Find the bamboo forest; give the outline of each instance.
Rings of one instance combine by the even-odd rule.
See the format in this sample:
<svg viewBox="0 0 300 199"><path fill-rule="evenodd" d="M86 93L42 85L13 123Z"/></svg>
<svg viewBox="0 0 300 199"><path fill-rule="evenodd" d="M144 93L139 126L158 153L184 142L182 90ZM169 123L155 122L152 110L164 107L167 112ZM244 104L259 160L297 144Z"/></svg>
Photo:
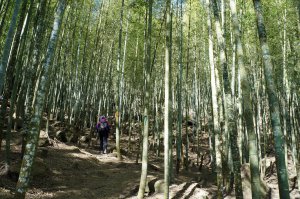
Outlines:
<svg viewBox="0 0 300 199"><path fill-rule="evenodd" d="M300 199L300 0L0 0L0 198L7 199L220 199Z"/></svg>

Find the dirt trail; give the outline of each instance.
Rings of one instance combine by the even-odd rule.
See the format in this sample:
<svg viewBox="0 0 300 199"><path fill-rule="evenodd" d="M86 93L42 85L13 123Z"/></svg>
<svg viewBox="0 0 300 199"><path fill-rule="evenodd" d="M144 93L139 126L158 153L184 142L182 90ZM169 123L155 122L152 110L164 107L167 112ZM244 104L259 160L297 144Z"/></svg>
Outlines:
<svg viewBox="0 0 300 199"><path fill-rule="evenodd" d="M61 199L120 199L127 198L134 199L137 194L139 184L141 165L134 162L135 158L135 151L131 153L127 152L122 161L118 161L114 152L107 154L101 154L97 151L98 146L81 148L68 144L58 142L52 146L39 147L37 153L35 164L33 170L33 176L30 187L26 195L26 199L46 199L50 198ZM215 177L207 166L203 166L201 172L193 163L188 171L182 170L179 176L175 176L174 182L170 187L170 199L190 199L213 198L216 194ZM146 198L151 199L158 199L163 198L162 186L155 189L154 187L162 183L163 175L163 157L158 158L151 153L149 159L149 169L148 173L149 181L149 185ZM7 199L13 198L16 181L0 176L0 198ZM18 172L18 167L20 148L20 142L16 139L12 144L12 166ZM268 186L272 188L271 195L272 198L278 198L278 192L276 175L274 174L267 178ZM291 193L291 199L299 199L300 195L296 187ZM244 194L246 199L250 198L248 193L251 193L250 187L246 187ZM4 151L2 147L0 155L0 164L4 159ZM114 148L114 141L111 137L109 148ZM233 194L226 197L228 199L235 198ZM125 149L126 138L122 142ZM195 154L191 154L191 159L195 158ZM15 134L14 138L20 137Z"/></svg>
<svg viewBox="0 0 300 199"><path fill-rule="evenodd" d="M46 172L38 176L34 176L32 183L33 189L30 189L26 197L27 198L108 198L118 198L125 188L130 186L135 183L139 176L139 166L127 160L120 162L119 163L114 154L101 155L95 150L86 151L73 146L69 146L64 144L59 144L54 147L48 147L48 154L46 158L39 157L39 151L37 157L37 162L42 162L45 164L38 164L39 168L42 165L46 165ZM15 185L7 179L2 179L1 181L3 186L10 189ZM10 198L9 194L0 193L0 198Z"/></svg>
<svg viewBox="0 0 300 199"><path fill-rule="evenodd" d="M70 198L74 199L93 198L105 199L128 198L135 198L138 189L141 165L134 162L124 156L121 162L117 160L115 153L105 154L101 154L95 149L80 149L76 147L61 143L51 147L47 147L47 157L41 157L41 150L38 151L36 160L38 167L47 167L45 168L38 168L46 171L34 176L31 185L32 188L27 192L26 198L34 199L41 198L45 199L50 198L65 199ZM187 184L183 183L181 186L171 186L171 197L179 198L190 193L189 188L194 189L199 186L196 182ZM8 179L1 178L0 198L12 198L12 194L15 183ZM153 165L149 167L149 177L152 179L162 179L163 174L163 170ZM161 194L155 194L148 198L161 198ZM181 179L186 180L187 176ZM183 193L175 194L180 191Z"/></svg>

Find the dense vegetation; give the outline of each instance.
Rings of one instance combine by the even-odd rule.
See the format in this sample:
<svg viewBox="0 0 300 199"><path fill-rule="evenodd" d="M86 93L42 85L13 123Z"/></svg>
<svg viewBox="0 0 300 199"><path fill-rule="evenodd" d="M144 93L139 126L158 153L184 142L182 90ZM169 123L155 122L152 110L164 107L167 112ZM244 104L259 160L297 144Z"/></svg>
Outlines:
<svg viewBox="0 0 300 199"><path fill-rule="evenodd" d="M155 145L152 149L159 155L160 147L164 145L165 177L165 198L169 197L168 187L175 175L190 167L189 152L192 147L197 147L197 165L201 164L200 137L207 133L209 137L209 153L207 157L211 158L212 171L217 175L218 198L220 198L234 186L236 198L243 198L241 175L241 165L250 163L252 198L262 198L261 183L266 171L266 160L268 156L275 156L280 198L289 199L289 189L294 186L288 183L287 161L291 155L300 192L300 119L299 115L300 49L300 1L294 0L254 1L238 0L173 0L160 1L126 0L87 0L83 1L63 0L20 0L12 1L0 0L0 48L1 52L0 75L1 106L0 121L0 149L5 151L5 166L1 172L4 176L10 172L10 144L12 128L22 127L23 147L23 161L16 189L16 197L24 198L29 184L43 116L50 120L56 120L80 129L89 128L93 131L98 115L114 116L116 123L115 133L118 158L121 162L120 137L125 129L129 129L129 147L131 143L131 133L134 123L138 122L142 123L140 150L142 161L141 175L138 197L143 199L147 177L149 144ZM153 136L153 143L149 141L149 136Z"/></svg>

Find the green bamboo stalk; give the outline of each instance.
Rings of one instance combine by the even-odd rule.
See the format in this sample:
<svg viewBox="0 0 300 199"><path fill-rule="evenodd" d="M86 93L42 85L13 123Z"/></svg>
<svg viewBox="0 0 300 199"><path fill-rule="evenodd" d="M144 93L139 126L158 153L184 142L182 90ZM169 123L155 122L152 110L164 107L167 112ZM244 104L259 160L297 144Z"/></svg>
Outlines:
<svg viewBox="0 0 300 199"><path fill-rule="evenodd" d="M256 13L257 21L257 27L258 33L261 49L264 66L264 74L265 78L268 97L270 109L271 121L272 128L274 135L276 165L278 182L280 198L285 199L290 199L289 192L288 175L285 161L284 142L283 135L281 127L281 123L279 109L279 103L277 98L276 93L275 85L273 75L273 65L267 40L267 35L264 23L263 13L262 12L262 8L260 0L253 0L254 8Z"/></svg>
<svg viewBox="0 0 300 199"><path fill-rule="evenodd" d="M34 108L33 116L30 123L32 128L28 134L28 140L26 145L25 154L24 154L19 177L18 182L16 188L16 198L24 198L29 184L31 173L37 146L39 137L40 126L43 109L46 95L46 85L48 78L48 74L50 66L51 67L56 45L58 37L59 30L63 16L66 5L66 0L60 0L58 6L55 16L53 27L46 54L45 64L44 62L43 66L44 72L42 73L41 78L40 85L37 93L36 102Z"/></svg>

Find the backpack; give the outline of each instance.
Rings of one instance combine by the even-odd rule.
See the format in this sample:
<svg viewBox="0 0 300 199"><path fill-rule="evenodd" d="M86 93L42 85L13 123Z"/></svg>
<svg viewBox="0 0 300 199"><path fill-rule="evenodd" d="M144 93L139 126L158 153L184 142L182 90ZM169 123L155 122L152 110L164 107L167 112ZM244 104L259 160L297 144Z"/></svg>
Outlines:
<svg viewBox="0 0 300 199"><path fill-rule="evenodd" d="M108 126L107 122L100 122L100 128L99 126L100 131L108 130L109 127Z"/></svg>
<svg viewBox="0 0 300 199"><path fill-rule="evenodd" d="M105 120L105 122L99 122L98 125L98 131L100 134L107 133L108 133L110 129L108 124Z"/></svg>

